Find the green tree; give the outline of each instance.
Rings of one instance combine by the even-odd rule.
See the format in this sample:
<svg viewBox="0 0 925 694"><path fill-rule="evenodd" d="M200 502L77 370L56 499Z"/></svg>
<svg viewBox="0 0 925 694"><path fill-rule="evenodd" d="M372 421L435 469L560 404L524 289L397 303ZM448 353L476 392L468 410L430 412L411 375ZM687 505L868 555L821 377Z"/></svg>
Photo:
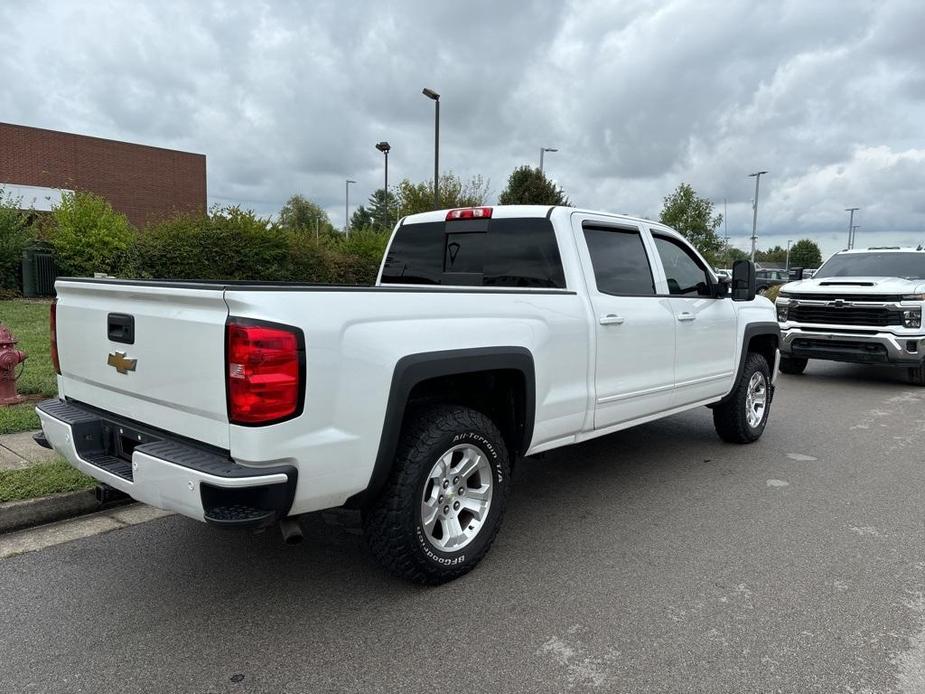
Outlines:
<svg viewBox="0 0 925 694"><path fill-rule="evenodd" d="M791 247L790 262L790 267L817 268L822 264L822 254L818 245L810 239L803 239L798 241Z"/></svg>
<svg viewBox="0 0 925 694"><path fill-rule="evenodd" d="M451 172L440 176L440 208L448 208L481 206L486 204L489 194L489 182L480 175L474 176L465 182ZM409 179L403 179L398 186L398 195L399 217L434 210L433 180L413 184Z"/></svg>
<svg viewBox="0 0 925 694"><path fill-rule="evenodd" d="M60 204L53 209L54 229L51 239L57 264L62 275L91 276L95 273L122 274L125 270L130 250L135 239L135 231L124 215L114 210L104 198L88 192L63 193Z"/></svg>
<svg viewBox="0 0 925 694"><path fill-rule="evenodd" d="M278 224L285 229L327 233L333 232L333 228L328 215L320 206L300 194L295 194L289 198L280 211L278 218Z"/></svg>
<svg viewBox="0 0 925 694"><path fill-rule="evenodd" d="M664 198L664 204L659 219L662 223L672 227L685 236L711 264L715 265L721 256L724 245L723 240L715 233L722 223L722 214L713 215L713 203L708 199L700 197L688 183L681 183L675 191Z"/></svg>
<svg viewBox="0 0 925 694"><path fill-rule="evenodd" d="M787 251L779 245L764 251L756 251L756 260L760 262L762 261L766 262L785 263L787 258Z"/></svg>
<svg viewBox="0 0 925 694"><path fill-rule="evenodd" d="M391 192L386 193L385 189L377 189L369 198L367 205L368 210L372 220L371 227L379 231L392 229L398 214L398 207L399 201L397 196Z"/></svg>
<svg viewBox="0 0 925 694"><path fill-rule="evenodd" d="M0 187L0 290L18 290L20 286L20 280L23 250L28 242L31 234L28 214L20 209L21 201L8 195Z"/></svg>
<svg viewBox="0 0 925 694"><path fill-rule="evenodd" d="M750 256L748 253L738 248L730 246L723 251L722 255L727 267L731 268L733 263L739 260L749 260Z"/></svg>
<svg viewBox="0 0 925 694"><path fill-rule="evenodd" d="M571 205L563 190L547 178L539 169L525 165L515 169L509 177L506 189L499 195L498 203L503 205L522 204L555 205Z"/></svg>
<svg viewBox="0 0 925 694"><path fill-rule="evenodd" d="M374 218L370 211L364 205L359 205L350 218L350 230L372 229L374 226Z"/></svg>

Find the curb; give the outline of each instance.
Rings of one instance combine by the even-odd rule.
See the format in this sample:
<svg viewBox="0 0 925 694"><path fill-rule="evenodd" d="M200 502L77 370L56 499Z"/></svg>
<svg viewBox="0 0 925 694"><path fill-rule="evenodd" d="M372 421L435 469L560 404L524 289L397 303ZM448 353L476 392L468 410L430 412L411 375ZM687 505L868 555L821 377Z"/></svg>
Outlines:
<svg viewBox="0 0 925 694"><path fill-rule="evenodd" d="M0 534L87 514L133 502L131 499L121 500L100 505L96 499L95 490L91 489L52 495L33 499L0 503Z"/></svg>

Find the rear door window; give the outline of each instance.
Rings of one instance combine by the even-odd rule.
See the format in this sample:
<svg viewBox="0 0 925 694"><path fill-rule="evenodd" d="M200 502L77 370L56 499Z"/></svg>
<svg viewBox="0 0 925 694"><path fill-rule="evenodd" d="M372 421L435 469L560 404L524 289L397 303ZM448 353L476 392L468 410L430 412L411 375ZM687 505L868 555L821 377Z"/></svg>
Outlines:
<svg viewBox="0 0 925 694"><path fill-rule="evenodd" d="M597 289L603 293L614 295L655 295L653 276L639 230L584 226L584 234L594 272Z"/></svg>
<svg viewBox="0 0 925 694"><path fill-rule="evenodd" d="M459 285L497 287L546 288L565 288L564 273L552 223L546 218L512 218L508 219L466 220L403 225L396 233L383 266L382 283Z"/></svg>

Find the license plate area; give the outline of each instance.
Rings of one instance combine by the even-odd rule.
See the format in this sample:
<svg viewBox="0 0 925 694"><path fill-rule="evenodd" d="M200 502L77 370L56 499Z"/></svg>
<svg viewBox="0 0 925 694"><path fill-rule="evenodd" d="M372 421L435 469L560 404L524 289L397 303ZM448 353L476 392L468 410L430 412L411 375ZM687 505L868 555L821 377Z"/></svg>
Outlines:
<svg viewBox="0 0 925 694"><path fill-rule="evenodd" d="M104 454L129 462L136 447L144 444L159 441L160 439L140 430L128 426L102 421L102 441L101 441Z"/></svg>

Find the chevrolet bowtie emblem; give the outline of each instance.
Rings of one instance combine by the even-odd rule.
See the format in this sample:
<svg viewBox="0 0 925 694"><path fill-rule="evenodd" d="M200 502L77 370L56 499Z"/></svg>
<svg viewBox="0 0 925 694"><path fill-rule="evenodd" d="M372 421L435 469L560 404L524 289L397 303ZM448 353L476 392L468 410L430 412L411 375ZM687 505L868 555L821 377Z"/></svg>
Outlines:
<svg viewBox="0 0 925 694"><path fill-rule="evenodd" d="M116 351L108 355L107 364L115 368L119 372L117 373L125 374L129 371L136 371L137 358L128 358L125 352L120 351Z"/></svg>

